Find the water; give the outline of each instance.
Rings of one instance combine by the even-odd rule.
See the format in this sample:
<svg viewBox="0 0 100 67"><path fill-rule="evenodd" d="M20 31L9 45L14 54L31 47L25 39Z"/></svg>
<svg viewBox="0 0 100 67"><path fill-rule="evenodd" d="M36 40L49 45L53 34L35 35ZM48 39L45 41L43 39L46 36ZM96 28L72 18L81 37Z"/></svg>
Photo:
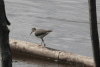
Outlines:
<svg viewBox="0 0 100 67"><path fill-rule="evenodd" d="M33 35L30 35L31 29L32 28L34 27L38 29L53 29L53 32L52 32L44 38L44 40L46 44L47 47L56 48L54 49L63 50L69 52L75 53L76 54L83 55L89 57L93 57L92 50L90 35L89 15L88 4L88 0L75 0L77 1L71 0L5 0L5 4L7 16L10 22L11 22L11 26L9 26L11 32L10 33L10 38L14 39L27 41L33 43L40 44L41 42L42 41ZM97 6L98 28L100 29L100 11L100 1L98 0L97 1ZM100 33L100 30L99 31Z"/></svg>

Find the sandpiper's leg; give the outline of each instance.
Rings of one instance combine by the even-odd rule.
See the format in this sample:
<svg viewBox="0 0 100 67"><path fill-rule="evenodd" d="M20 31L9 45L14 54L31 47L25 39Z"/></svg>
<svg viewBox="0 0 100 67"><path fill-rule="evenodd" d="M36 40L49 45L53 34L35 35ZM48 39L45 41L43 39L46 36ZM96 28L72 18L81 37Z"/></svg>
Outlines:
<svg viewBox="0 0 100 67"><path fill-rule="evenodd" d="M41 45L42 47L42 43L41 41Z"/></svg>
<svg viewBox="0 0 100 67"><path fill-rule="evenodd" d="M42 42L41 41L41 45L38 46L42 46Z"/></svg>
<svg viewBox="0 0 100 67"><path fill-rule="evenodd" d="M42 42L41 43L41 47L42 45L42 44L43 41L41 37Z"/></svg>
<svg viewBox="0 0 100 67"><path fill-rule="evenodd" d="M42 42L44 43L44 47L45 45L44 40L42 38Z"/></svg>

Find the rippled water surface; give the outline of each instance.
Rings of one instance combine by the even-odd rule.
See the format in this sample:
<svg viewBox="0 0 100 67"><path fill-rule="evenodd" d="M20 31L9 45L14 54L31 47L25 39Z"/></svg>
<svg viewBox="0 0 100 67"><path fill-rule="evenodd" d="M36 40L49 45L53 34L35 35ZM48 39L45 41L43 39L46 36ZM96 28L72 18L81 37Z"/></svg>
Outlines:
<svg viewBox="0 0 100 67"><path fill-rule="evenodd" d="M32 34L33 35L30 35L31 29L32 28L34 27L38 29L53 29L53 32L52 32L44 38L44 40L46 44L47 47L56 48L54 49L63 50L69 52L75 53L76 54L83 55L89 57L93 57L92 54L92 49L90 37L90 31L89 18L88 1L89 0L5 0L5 4L7 16L10 22L11 22L11 26L9 26L11 32L10 33L10 38L14 39L27 41L33 43L40 44L42 40L36 37ZM98 0L97 1L97 7L98 25L99 30L100 28L100 8L100 1ZM42 66L37 66L40 67ZM99 31L100 33L100 30Z"/></svg>

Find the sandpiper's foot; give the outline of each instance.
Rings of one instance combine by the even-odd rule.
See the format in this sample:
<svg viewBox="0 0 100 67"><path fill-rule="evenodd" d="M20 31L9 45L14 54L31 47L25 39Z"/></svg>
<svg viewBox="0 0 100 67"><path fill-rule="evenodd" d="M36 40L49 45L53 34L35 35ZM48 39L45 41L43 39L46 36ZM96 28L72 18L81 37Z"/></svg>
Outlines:
<svg viewBox="0 0 100 67"><path fill-rule="evenodd" d="M41 45L42 47L42 43L41 41Z"/></svg>
<svg viewBox="0 0 100 67"><path fill-rule="evenodd" d="M46 46L46 44L43 45Z"/></svg>
<svg viewBox="0 0 100 67"><path fill-rule="evenodd" d="M41 46L43 45L40 45L37 47Z"/></svg>

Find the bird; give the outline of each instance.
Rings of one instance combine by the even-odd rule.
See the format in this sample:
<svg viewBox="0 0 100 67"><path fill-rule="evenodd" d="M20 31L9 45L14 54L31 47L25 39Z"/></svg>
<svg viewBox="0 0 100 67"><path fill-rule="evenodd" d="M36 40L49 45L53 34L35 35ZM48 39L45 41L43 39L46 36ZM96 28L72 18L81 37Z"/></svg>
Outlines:
<svg viewBox="0 0 100 67"><path fill-rule="evenodd" d="M32 28L32 30L30 34L30 36L33 32L34 35L42 40L41 44L41 46L43 42L44 44L45 47L46 45L44 42L43 38L51 32L53 31L51 30L38 29L36 31L36 28Z"/></svg>

